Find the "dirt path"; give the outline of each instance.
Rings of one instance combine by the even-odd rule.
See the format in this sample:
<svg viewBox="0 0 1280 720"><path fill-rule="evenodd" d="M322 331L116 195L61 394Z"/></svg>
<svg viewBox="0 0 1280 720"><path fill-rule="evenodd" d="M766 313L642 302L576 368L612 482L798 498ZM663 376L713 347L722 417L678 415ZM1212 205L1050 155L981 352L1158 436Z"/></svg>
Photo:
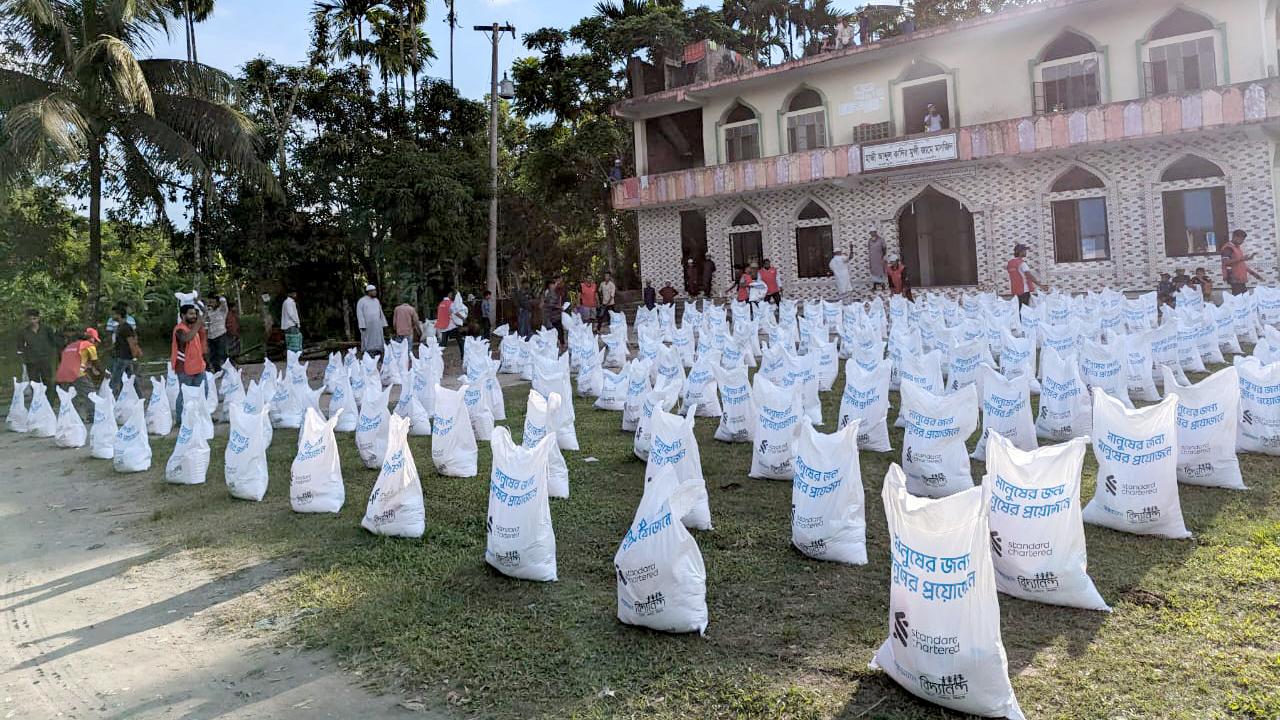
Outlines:
<svg viewBox="0 0 1280 720"><path fill-rule="evenodd" d="M130 526L151 511L145 481L111 473L109 463L88 459L86 451L58 450L49 441L0 432L0 720L59 718L147 719L358 718L362 720L430 717L399 706L400 698L377 696L362 689L325 654L282 649L218 626L219 613L247 602L282 572L268 563L249 564L229 572L213 572L189 554L139 543Z"/></svg>

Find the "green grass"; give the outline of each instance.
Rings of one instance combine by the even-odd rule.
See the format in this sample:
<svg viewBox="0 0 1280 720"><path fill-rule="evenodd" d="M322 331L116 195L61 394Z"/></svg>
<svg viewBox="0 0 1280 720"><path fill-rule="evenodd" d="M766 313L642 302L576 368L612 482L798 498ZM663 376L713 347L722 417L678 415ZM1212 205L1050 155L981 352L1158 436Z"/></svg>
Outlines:
<svg viewBox="0 0 1280 720"><path fill-rule="evenodd" d="M888 464L899 459L902 431L893 430L894 454L862 453L869 565L853 567L808 560L789 546L790 483L749 480L750 447L713 441L714 420L696 422L716 530L696 533L708 570L709 627L706 637L662 635L618 623L612 558L641 494L643 465L631 452L632 436L619 431L619 414L593 410L579 399L577 428L583 451L568 454L572 493L551 505L558 545L559 582L544 584L511 580L489 569L483 560L489 454L481 442L481 477L455 480L434 474L427 438L410 439L424 485L428 532L420 541L373 537L358 526L376 472L361 467L350 435L340 436L348 501L337 517L292 514L286 493L293 433L278 430L269 455L272 487L259 505L230 499L221 478L224 438L215 439L208 485L192 487L165 486L160 476L173 441L154 441L155 468L149 475L156 511L140 523L153 539L206 551L214 559L245 554L280 560L291 570L271 612L283 615L305 611L286 639L325 648L387 684L486 718L924 718L955 717L910 696L866 664L887 633L888 553L880 487ZM1029 718L1278 718L1280 706L1280 458L1240 456L1249 493L1181 486L1182 507L1194 541L1143 538L1086 525L1091 575L1115 612L1104 614L1001 598L1002 631L1015 690ZM527 387L507 391L508 425L520 431ZM1082 498L1092 497L1096 463L1088 456ZM840 393L824 394L824 418L834 419Z"/></svg>

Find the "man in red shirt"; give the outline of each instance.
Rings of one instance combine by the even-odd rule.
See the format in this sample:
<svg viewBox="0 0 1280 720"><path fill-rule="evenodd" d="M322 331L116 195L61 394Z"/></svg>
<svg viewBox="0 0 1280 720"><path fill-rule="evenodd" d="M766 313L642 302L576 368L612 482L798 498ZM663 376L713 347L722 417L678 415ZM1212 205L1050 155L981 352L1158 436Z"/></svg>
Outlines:
<svg viewBox="0 0 1280 720"><path fill-rule="evenodd" d="M204 358L207 344L207 336L203 317L199 309L193 305L184 305L180 310L180 322L174 327L171 337L171 355L170 360L178 379L180 385L193 386L203 386L206 367ZM180 391L177 398L175 410L180 423L182 417L183 397Z"/></svg>
<svg viewBox="0 0 1280 720"><path fill-rule="evenodd" d="M762 261L762 265L758 272L758 279L764 283L766 287L765 301L780 305L781 293L778 278L778 270L771 265L771 261L767 258Z"/></svg>
<svg viewBox="0 0 1280 720"><path fill-rule="evenodd" d="M1038 280L1033 269L1026 259L1026 255L1029 248L1025 244L1017 243L1014 247L1014 256L1007 264L1007 271L1010 277L1011 289L1011 294L1017 297L1021 305L1029 305L1031 293L1038 289L1048 290L1049 288Z"/></svg>
<svg viewBox="0 0 1280 720"><path fill-rule="evenodd" d="M597 284L588 277L580 283L579 306L579 314L582 321L585 325L591 323L595 316L597 305Z"/></svg>
<svg viewBox="0 0 1280 720"><path fill-rule="evenodd" d="M1224 246L1221 252L1224 279L1230 286L1233 295L1241 295L1247 291L1247 283L1249 275L1260 281L1262 277L1248 265L1248 261L1252 259L1255 255L1244 253L1242 246L1246 238L1246 232L1238 228L1232 234L1231 241Z"/></svg>

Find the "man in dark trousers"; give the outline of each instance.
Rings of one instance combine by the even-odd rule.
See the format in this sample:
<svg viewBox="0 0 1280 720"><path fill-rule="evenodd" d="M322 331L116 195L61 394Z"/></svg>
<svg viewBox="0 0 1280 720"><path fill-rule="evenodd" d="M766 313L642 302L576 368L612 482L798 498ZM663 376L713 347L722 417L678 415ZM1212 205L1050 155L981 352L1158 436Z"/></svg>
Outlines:
<svg viewBox="0 0 1280 720"><path fill-rule="evenodd" d="M716 270L716 265L710 255L706 255L703 260L700 278L702 285L702 292L705 297L711 298L713 289L712 286Z"/></svg>
<svg viewBox="0 0 1280 720"><path fill-rule="evenodd" d="M18 333L17 353L26 370L29 380L41 382L47 387L52 387L54 378L53 370L54 360L58 355L61 347L59 339L51 328L42 323L40 312L30 308L26 313L28 324Z"/></svg>

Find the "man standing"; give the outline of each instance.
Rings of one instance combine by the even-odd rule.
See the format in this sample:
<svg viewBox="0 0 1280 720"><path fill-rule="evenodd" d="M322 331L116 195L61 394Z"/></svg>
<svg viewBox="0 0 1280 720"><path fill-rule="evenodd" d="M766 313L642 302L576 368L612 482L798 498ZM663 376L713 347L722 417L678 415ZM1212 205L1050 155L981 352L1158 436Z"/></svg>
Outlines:
<svg viewBox="0 0 1280 720"><path fill-rule="evenodd" d="M889 289L892 295L901 295L905 300L914 301L911 289L910 278L907 267L896 254L891 253L886 256L886 273L889 284Z"/></svg>
<svg viewBox="0 0 1280 720"><path fill-rule="evenodd" d="M1024 306L1029 304L1031 293L1038 289L1049 290L1048 286L1038 280L1034 270L1026 258L1029 247L1024 244L1018 242L1014 247L1014 257L1008 261L1006 269L1009 275L1011 286L1011 294L1018 297L1020 304Z"/></svg>
<svg viewBox="0 0 1280 720"><path fill-rule="evenodd" d="M703 260L700 278L702 285L702 290L705 297L709 299L712 297L712 286L716 269L716 265L710 255L705 255Z"/></svg>
<svg viewBox="0 0 1280 720"><path fill-rule="evenodd" d="M580 318L584 324L590 323L597 312L598 298L598 285L589 277L580 282L579 295L579 314Z"/></svg>
<svg viewBox="0 0 1280 720"><path fill-rule="evenodd" d="M227 357L227 343L226 332L227 305L225 297L214 291L208 299L206 306L205 320L207 331L209 354L209 365L215 372L220 369Z"/></svg>
<svg viewBox="0 0 1280 720"><path fill-rule="evenodd" d="M237 302L228 300L227 305L226 329L227 331L227 356L234 361L241 355L241 331L239 314Z"/></svg>
<svg viewBox="0 0 1280 720"><path fill-rule="evenodd" d="M128 323L124 306L118 304L113 310L116 326L112 346L112 360L110 368L110 385L112 392L118 395L122 389L124 376L128 375L137 390L135 361L142 356L135 329Z"/></svg>
<svg viewBox="0 0 1280 720"><path fill-rule="evenodd" d="M490 318L493 313L493 304L494 300L492 294L488 289L483 292L480 308L480 323L481 337L485 339L490 338L491 332L491 323Z"/></svg>
<svg viewBox="0 0 1280 720"><path fill-rule="evenodd" d="M701 284L699 274L699 266L694 258L690 257L687 261L684 271L684 288L687 295L690 299L696 298L701 289Z"/></svg>
<svg viewBox="0 0 1280 720"><path fill-rule="evenodd" d="M562 310L560 290L560 278L558 277L553 280L547 282L542 299L543 327L547 329L554 328L557 332L558 343L564 346L564 331L562 321Z"/></svg>
<svg viewBox="0 0 1280 720"><path fill-rule="evenodd" d="M778 269L772 266L770 259L766 258L762 260L762 265L757 274L759 280L765 284L765 300L776 305L780 304L781 294L780 283L778 279Z"/></svg>
<svg viewBox="0 0 1280 720"><path fill-rule="evenodd" d="M678 292L668 281L658 292L658 293L662 299L662 304L667 305L673 304L675 298L678 294Z"/></svg>
<svg viewBox="0 0 1280 720"><path fill-rule="evenodd" d="M610 272L604 272L603 282L599 286L600 301L601 305L597 317L596 324L597 332L603 321L610 319L609 313L614 312L616 307L615 305L616 287Z"/></svg>
<svg viewBox="0 0 1280 720"><path fill-rule="evenodd" d="M397 341L407 341L415 345L421 337L421 322L416 308L408 302L403 302L394 308L392 324L393 330L393 339Z"/></svg>
<svg viewBox="0 0 1280 720"><path fill-rule="evenodd" d="M298 294L296 290L290 290L282 304L280 326L285 338L286 349L297 352L301 352L303 345L303 338L300 326L300 320L296 300ZM269 320L263 320L267 324L268 338L269 336ZM266 318L270 318L270 312L264 313Z"/></svg>
<svg viewBox="0 0 1280 720"><path fill-rule="evenodd" d="M942 126L943 119L937 109L935 104L931 103L927 105L927 111L923 121L924 132L937 132L943 129Z"/></svg>
<svg viewBox="0 0 1280 720"><path fill-rule="evenodd" d="M96 391L96 381L100 374L96 344L100 338L95 328L86 328L79 336L69 342L62 350L55 378L58 386L65 390L73 387L78 390L75 405L83 418L92 418L93 412L89 395Z"/></svg>
<svg viewBox="0 0 1280 720"><path fill-rule="evenodd" d="M836 248L828 265L836 284L837 296L838 300L844 300L853 292L847 260L842 249Z"/></svg>
<svg viewBox="0 0 1280 720"><path fill-rule="evenodd" d="M206 367L204 356L207 343L206 329L200 311L196 306L187 304L180 309L180 321L174 328L171 335L171 353L170 360L178 379L180 386L203 386ZM182 419L183 399L180 391L176 403L176 416L180 424Z"/></svg>
<svg viewBox="0 0 1280 720"><path fill-rule="evenodd" d="M387 323L379 300L376 286L368 283L365 288L365 295L357 302L356 311L358 326L361 333L361 348L364 353L376 356L381 356L385 346L384 329Z"/></svg>
<svg viewBox="0 0 1280 720"><path fill-rule="evenodd" d="M651 280L645 280L645 286L643 289L643 303L647 309L652 310L656 304L656 292L652 285Z"/></svg>
<svg viewBox="0 0 1280 720"><path fill-rule="evenodd" d="M520 337L526 339L532 335L531 322L531 304L528 290L524 289L524 280L518 280L513 296L514 303L517 311L517 332Z"/></svg>
<svg viewBox="0 0 1280 720"><path fill-rule="evenodd" d="M1247 264L1253 258L1253 254L1245 254L1242 247L1247 235L1244 230L1238 229L1233 231L1230 242L1225 245L1221 251L1224 280L1229 284L1233 295L1241 295L1247 291L1247 284L1249 275L1262 282L1262 277Z"/></svg>
<svg viewBox="0 0 1280 720"><path fill-rule="evenodd" d="M886 251L885 242L878 232L873 230L868 241L868 269L872 284L871 290L884 290L886 285L885 265L885 255Z"/></svg>
<svg viewBox="0 0 1280 720"><path fill-rule="evenodd" d="M51 327L43 325L39 310L29 308L26 312L28 324L18 333L17 354L26 370L29 380L41 382L47 387L51 386L54 375L53 370L54 359L59 353L59 341Z"/></svg>

